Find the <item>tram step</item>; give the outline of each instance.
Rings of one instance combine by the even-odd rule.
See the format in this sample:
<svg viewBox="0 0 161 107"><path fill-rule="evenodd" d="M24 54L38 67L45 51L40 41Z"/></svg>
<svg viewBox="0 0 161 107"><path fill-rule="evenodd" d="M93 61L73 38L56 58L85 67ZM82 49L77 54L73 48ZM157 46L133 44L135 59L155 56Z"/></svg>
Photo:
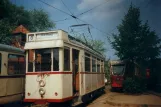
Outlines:
<svg viewBox="0 0 161 107"><path fill-rule="evenodd" d="M83 103L81 99L81 96L77 96L79 97L75 97L73 100L72 106L76 106Z"/></svg>
<svg viewBox="0 0 161 107"><path fill-rule="evenodd" d="M72 107L73 107L77 106L83 103L82 101L79 101L74 103L73 102Z"/></svg>

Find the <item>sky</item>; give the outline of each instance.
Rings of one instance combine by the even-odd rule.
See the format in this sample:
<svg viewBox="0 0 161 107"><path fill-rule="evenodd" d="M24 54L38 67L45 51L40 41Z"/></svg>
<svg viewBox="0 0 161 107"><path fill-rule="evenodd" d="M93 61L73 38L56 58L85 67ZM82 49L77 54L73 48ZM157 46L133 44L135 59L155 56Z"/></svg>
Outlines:
<svg viewBox="0 0 161 107"><path fill-rule="evenodd" d="M34 9L42 9L48 13L50 18L53 22L55 22L56 26L57 27L52 30L58 29L62 29L70 33L71 34L76 34L78 35L83 34L88 38L92 39L91 38L105 42L104 48L105 46L106 50L106 58L109 58L115 60L119 58L115 55L115 50L113 49L112 48L108 41L107 36L112 39L112 33L116 34L118 33L117 26L121 23L124 16L127 13L129 6L131 3L140 8L142 24L143 23L148 20L149 25L151 28L151 30L155 30L157 34L161 37L161 0L41 0L67 13L63 13L63 12L53 8L37 0L9 0L13 3L19 6L22 6L29 10ZM76 27L70 27L73 25L77 25L80 24L89 24L88 26ZM72 18L69 14L73 14L73 15L77 16L80 20L76 19ZM93 9L79 16L76 15L78 15L90 9L93 8L95 9ZM89 27L91 34L92 35L89 34L88 27ZM67 18L69 20L64 20ZM99 6L95 8L95 6Z"/></svg>

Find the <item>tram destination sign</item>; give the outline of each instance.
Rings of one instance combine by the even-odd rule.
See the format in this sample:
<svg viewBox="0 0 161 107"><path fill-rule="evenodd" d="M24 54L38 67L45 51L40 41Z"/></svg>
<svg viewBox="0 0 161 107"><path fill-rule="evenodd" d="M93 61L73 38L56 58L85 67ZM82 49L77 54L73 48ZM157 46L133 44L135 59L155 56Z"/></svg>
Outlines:
<svg viewBox="0 0 161 107"><path fill-rule="evenodd" d="M36 34L36 39L37 41L41 40L45 40L58 39L58 33L54 32L49 32L51 33L42 33Z"/></svg>

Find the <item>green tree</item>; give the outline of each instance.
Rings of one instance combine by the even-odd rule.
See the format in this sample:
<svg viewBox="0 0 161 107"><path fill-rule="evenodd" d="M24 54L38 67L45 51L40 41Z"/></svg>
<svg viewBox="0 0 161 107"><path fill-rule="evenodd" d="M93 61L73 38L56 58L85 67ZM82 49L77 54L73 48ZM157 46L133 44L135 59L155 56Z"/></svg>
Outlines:
<svg viewBox="0 0 161 107"><path fill-rule="evenodd" d="M0 43L5 44L9 44L10 43L11 37L10 36L12 31L14 27L12 25L11 27L8 21L8 20L3 19L1 20L0 21Z"/></svg>
<svg viewBox="0 0 161 107"><path fill-rule="evenodd" d="M29 11L31 25L30 23L29 27L30 31L42 31L49 30L55 26L55 25L49 18L48 14L43 10L42 9L38 10L34 9L34 10Z"/></svg>
<svg viewBox="0 0 161 107"><path fill-rule="evenodd" d="M31 10L29 11L24 9L24 7L20 7L13 4L8 0L1 0L0 5L0 43L7 44L9 44L9 42L11 38L11 34L12 32L17 26L22 25L26 27L29 31L40 31L49 30L55 27L55 25L49 18L48 14L44 11L41 9L35 10L37 9Z"/></svg>
<svg viewBox="0 0 161 107"><path fill-rule="evenodd" d="M110 81L110 67L109 63L110 59L107 59L104 63L105 72L105 76L108 81Z"/></svg>
<svg viewBox="0 0 161 107"><path fill-rule="evenodd" d="M124 17L121 24L118 27L118 31L119 31L118 35L114 34L113 33L114 40L112 43L113 48L117 51L116 52L117 56L121 59L128 59L134 61L148 61L150 60L158 57L160 52L160 38L156 35L155 31L151 31L147 21L145 24L142 24L141 20L140 19L140 12L139 8L136 7L131 4L130 8L129 8L128 12Z"/></svg>
<svg viewBox="0 0 161 107"><path fill-rule="evenodd" d="M161 40L155 32L156 31L151 31L147 20L144 24L140 19L140 9L136 7L131 4L127 13L124 17L121 24L118 27L119 34L113 34L114 39L115 40L111 42L112 46L116 51L116 54L121 60L128 59L131 61L132 61L132 65L130 69L131 72L129 73L134 74L134 62L136 62L140 66L139 70L141 75L141 77L135 77L133 74L131 79L127 79L124 81L125 85L123 87L125 92L131 93L135 93L142 92L146 89L146 85L144 84L147 84L145 76L145 69L150 66L155 59L160 55L160 49L161 45L160 42Z"/></svg>

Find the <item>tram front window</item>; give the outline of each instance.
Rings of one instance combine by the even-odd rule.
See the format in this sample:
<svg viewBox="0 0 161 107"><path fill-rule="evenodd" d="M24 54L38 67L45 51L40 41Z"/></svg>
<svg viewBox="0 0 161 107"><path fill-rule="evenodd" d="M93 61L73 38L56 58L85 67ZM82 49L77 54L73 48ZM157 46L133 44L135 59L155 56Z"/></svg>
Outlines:
<svg viewBox="0 0 161 107"><path fill-rule="evenodd" d="M51 71L51 60L52 62L51 57L51 49L38 49L36 50L35 51L35 72L47 71Z"/></svg>
<svg viewBox="0 0 161 107"><path fill-rule="evenodd" d="M123 75L125 66L123 65L116 65L114 66L113 67L113 74L116 75Z"/></svg>

